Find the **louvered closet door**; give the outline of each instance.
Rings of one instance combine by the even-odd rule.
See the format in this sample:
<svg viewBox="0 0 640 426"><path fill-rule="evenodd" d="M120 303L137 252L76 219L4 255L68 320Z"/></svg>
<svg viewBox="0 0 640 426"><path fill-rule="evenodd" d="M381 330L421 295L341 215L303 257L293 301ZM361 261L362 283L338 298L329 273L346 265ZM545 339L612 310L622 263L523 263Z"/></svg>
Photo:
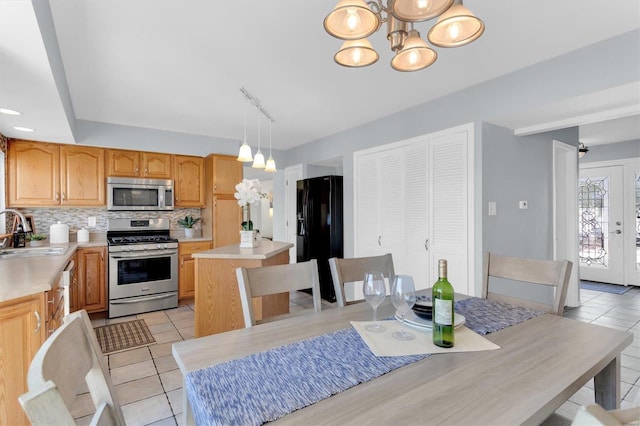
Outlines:
<svg viewBox="0 0 640 426"><path fill-rule="evenodd" d="M432 280L437 279L437 265L438 259L448 259L448 277L456 292L469 294L472 289L469 280L468 264L469 260L468 248L470 245L468 223L469 194L468 181L468 133L464 131L431 139L429 145L429 185L431 218L430 237L430 259Z"/></svg>
<svg viewBox="0 0 640 426"><path fill-rule="evenodd" d="M402 150L394 149L383 151L379 153L381 208L379 246L379 254L391 253L394 261L394 268L398 274L407 273L407 263L405 258L404 203L403 189L404 183L404 158Z"/></svg>
<svg viewBox="0 0 640 426"><path fill-rule="evenodd" d="M380 248L378 244L379 237L381 200L379 187L381 178L379 171L379 160L377 155L363 155L356 159L356 182L355 198L356 206L355 210L356 214L355 223L356 231L355 235L357 248L356 256L360 257L369 256L374 256L379 254Z"/></svg>
<svg viewBox="0 0 640 426"><path fill-rule="evenodd" d="M404 181L402 186L396 190L403 193L403 205L404 247L403 270L396 269L397 273L406 273L413 277L416 289L430 288L433 283L429 271L430 262L428 249L429 245L429 233L428 229L429 219L428 172L427 168L428 160L427 139L410 144L403 149L404 163Z"/></svg>

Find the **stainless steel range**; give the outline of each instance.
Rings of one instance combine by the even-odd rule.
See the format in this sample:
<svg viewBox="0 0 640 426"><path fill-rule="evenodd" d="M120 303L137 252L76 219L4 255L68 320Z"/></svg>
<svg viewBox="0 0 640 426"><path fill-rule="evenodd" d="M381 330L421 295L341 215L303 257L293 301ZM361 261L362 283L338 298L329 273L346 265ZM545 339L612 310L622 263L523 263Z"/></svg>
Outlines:
<svg viewBox="0 0 640 426"><path fill-rule="evenodd" d="M178 303L178 241L170 236L170 224L168 219L108 219L107 237L109 258L108 272L109 286L109 317L111 318L177 307Z"/></svg>

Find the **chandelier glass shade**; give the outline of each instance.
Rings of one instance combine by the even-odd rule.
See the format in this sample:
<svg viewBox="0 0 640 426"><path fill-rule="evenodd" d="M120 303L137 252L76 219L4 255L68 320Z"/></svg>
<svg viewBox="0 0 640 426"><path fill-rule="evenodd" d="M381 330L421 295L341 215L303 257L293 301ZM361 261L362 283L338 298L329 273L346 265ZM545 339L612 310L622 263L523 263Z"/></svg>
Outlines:
<svg viewBox="0 0 640 426"><path fill-rule="evenodd" d="M434 45L440 47L456 47L468 44L480 37L484 31L484 23L479 19L470 11L460 3L457 2L442 15L428 33L428 40Z"/></svg>
<svg viewBox="0 0 640 426"><path fill-rule="evenodd" d="M410 30L403 48L392 58L391 65L395 70L404 72L415 71L425 68L434 63L437 58L437 53L429 47L427 43L420 38L420 33L416 30Z"/></svg>
<svg viewBox="0 0 640 426"><path fill-rule="evenodd" d="M448 9L452 4L454 0L390 0L388 3L389 10L394 17L406 22L419 22L431 19L440 15Z"/></svg>
<svg viewBox="0 0 640 426"><path fill-rule="evenodd" d="M334 8L327 16L324 21L324 29L332 36L345 40L355 40L365 38L377 31L380 25L380 20L378 15L372 11L364 0L340 0Z"/></svg>
<svg viewBox="0 0 640 426"><path fill-rule="evenodd" d="M335 54L334 59L336 63L348 67L360 67L370 65L374 63L378 60L379 56L370 43L365 37L364 39L354 40L346 40L339 51Z"/></svg>
<svg viewBox="0 0 640 426"><path fill-rule="evenodd" d="M427 67L435 62L437 54L420 36L419 31L413 28L414 24L440 17L429 31L427 38L430 43L439 47L457 47L465 45L479 38L484 31L484 23L463 5L461 0L371 0L366 2L362 0L339 0L337 4L324 20L324 29L331 35L345 41L340 49L334 56L335 63L349 67L364 67L375 63L380 57L366 37L377 31L386 23L386 31L391 50L396 53L391 62L392 68L399 71L416 71Z"/></svg>

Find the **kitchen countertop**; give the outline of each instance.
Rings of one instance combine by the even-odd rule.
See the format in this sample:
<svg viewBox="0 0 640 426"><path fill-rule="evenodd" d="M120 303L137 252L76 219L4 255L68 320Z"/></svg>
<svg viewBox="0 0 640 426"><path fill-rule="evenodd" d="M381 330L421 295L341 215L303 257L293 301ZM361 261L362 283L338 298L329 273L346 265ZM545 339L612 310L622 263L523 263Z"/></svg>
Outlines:
<svg viewBox="0 0 640 426"><path fill-rule="evenodd" d="M49 291L57 282L59 275L77 250L82 248L103 247L107 245L106 239L99 235L95 236L91 234L90 242L84 243L78 243L73 241L68 244L56 244L52 245L46 244L39 247L68 247L64 254L60 255L30 257L7 259L0 259L0 296L0 303L22 297Z"/></svg>
<svg viewBox="0 0 640 426"><path fill-rule="evenodd" d="M285 242L262 240L258 246L254 248L240 248L238 244L221 247L215 249L199 252L192 255L193 258L214 259L268 259L294 246L291 243Z"/></svg>

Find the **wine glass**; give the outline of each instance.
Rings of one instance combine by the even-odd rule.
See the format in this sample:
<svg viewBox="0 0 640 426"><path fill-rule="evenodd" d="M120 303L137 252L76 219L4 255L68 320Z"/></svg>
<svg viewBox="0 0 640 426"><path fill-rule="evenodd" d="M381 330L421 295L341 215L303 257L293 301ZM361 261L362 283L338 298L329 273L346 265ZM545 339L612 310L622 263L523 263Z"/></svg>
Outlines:
<svg viewBox="0 0 640 426"><path fill-rule="evenodd" d="M380 332L385 331L386 328L377 323L377 307L385 300L386 292L383 274L378 272L365 273L363 284L363 292L365 300L373 307L373 324L365 325L365 329L372 332Z"/></svg>
<svg viewBox="0 0 640 426"><path fill-rule="evenodd" d="M391 292L391 296L392 302L401 318L402 330L393 332L392 336L397 339L406 341L415 339L415 335L406 330L405 321L405 316L413 306L416 300L414 284L411 276L403 275L397 275L394 280Z"/></svg>

